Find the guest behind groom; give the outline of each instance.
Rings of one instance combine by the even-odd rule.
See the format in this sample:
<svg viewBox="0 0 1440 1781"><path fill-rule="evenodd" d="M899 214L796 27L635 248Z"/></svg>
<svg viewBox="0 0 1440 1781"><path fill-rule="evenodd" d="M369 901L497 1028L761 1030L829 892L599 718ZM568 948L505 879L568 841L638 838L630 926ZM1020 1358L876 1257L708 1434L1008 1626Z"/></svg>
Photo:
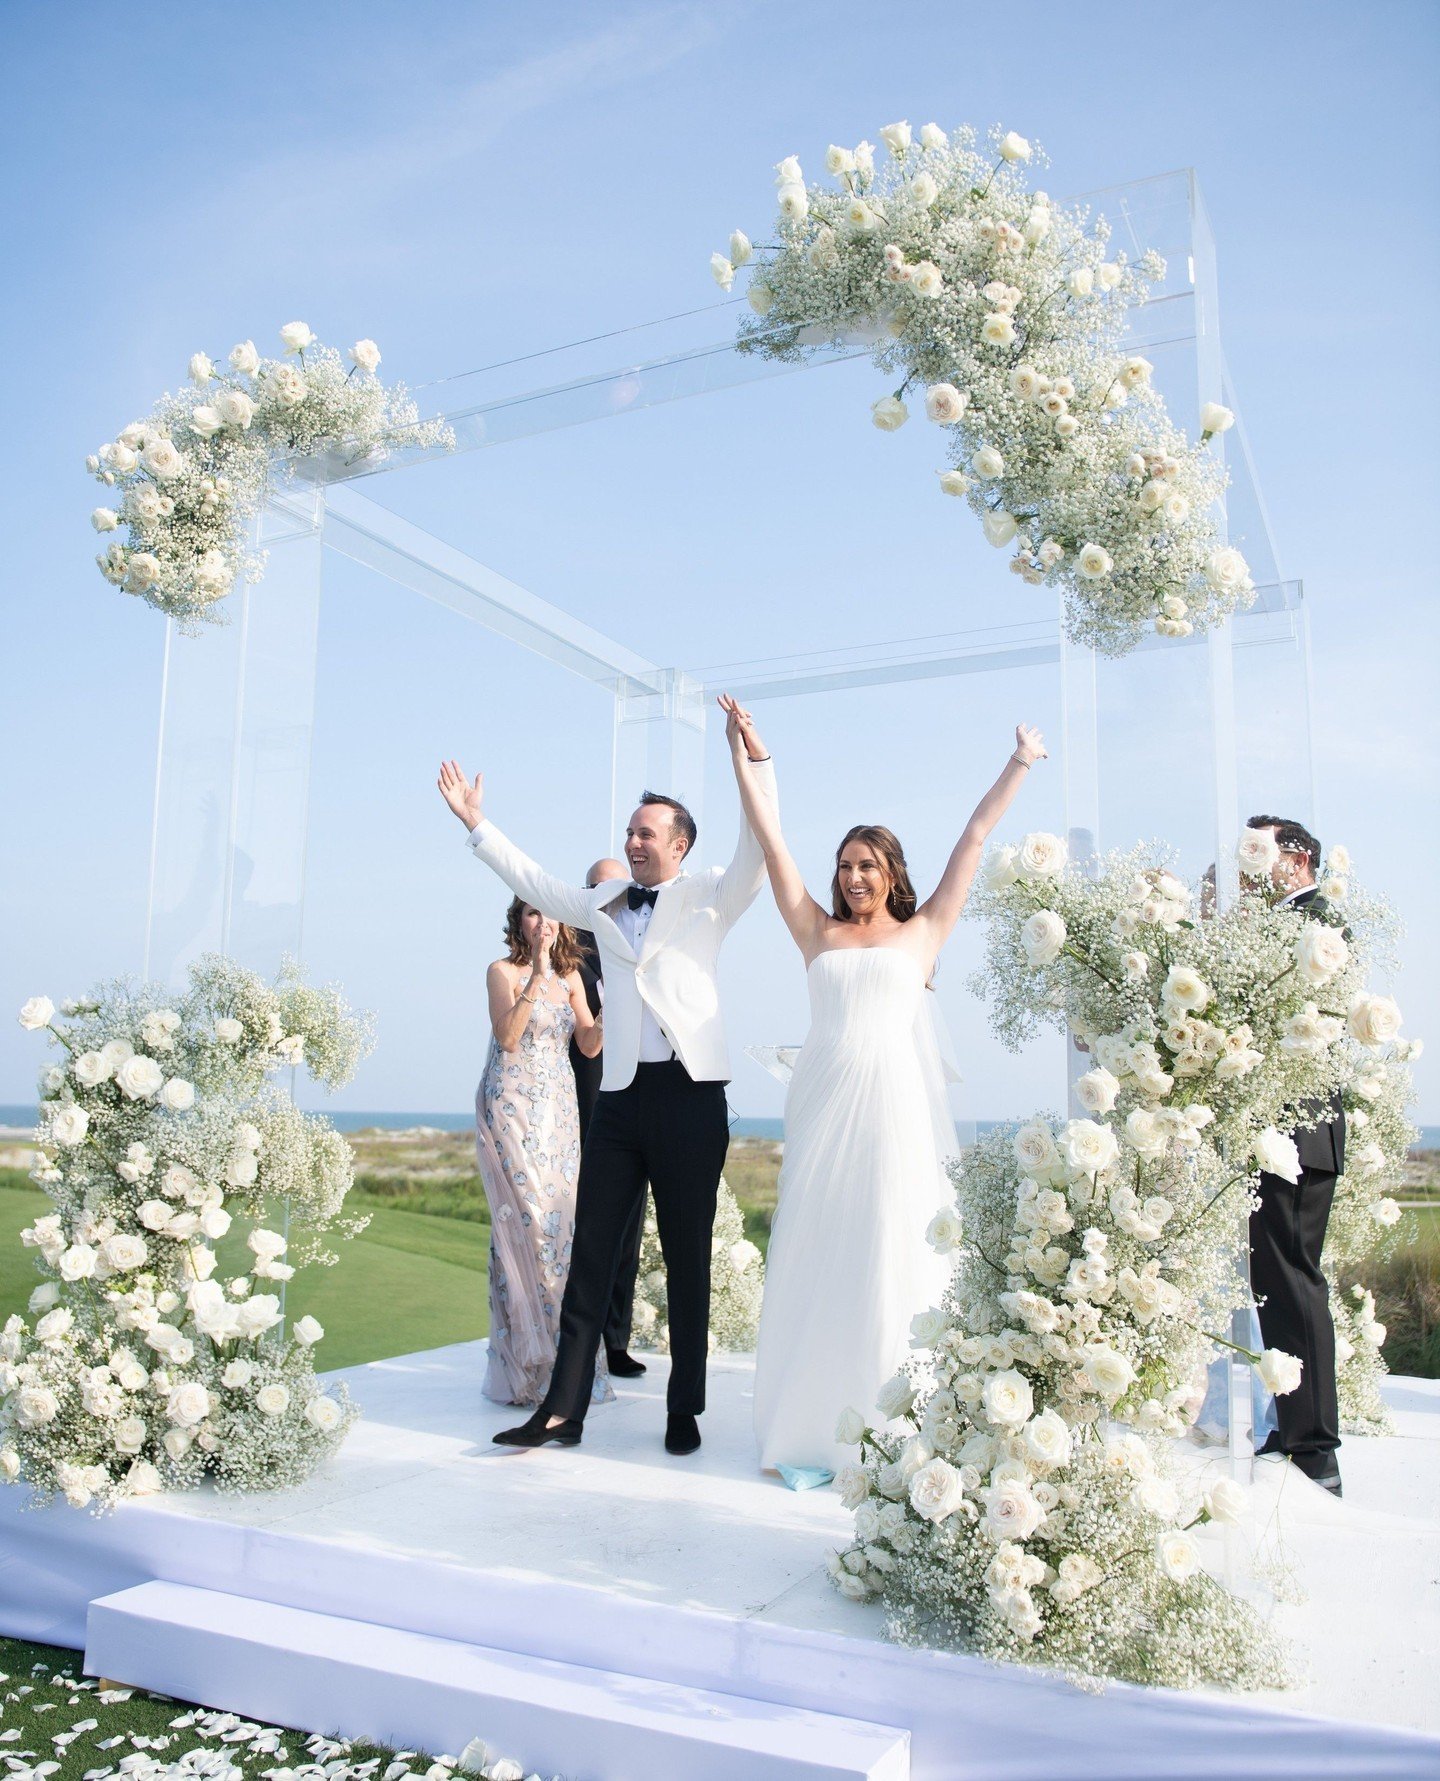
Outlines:
<svg viewBox="0 0 1440 1781"><path fill-rule="evenodd" d="M1263 1454L1285 1454L1314 1481L1338 1497L1343 1493L1336 1452L1340 1443L1334 1331L1321 1257L1337 1179L1344 1167L1345 1119L1339 1100L1293 1108L1300 1173L1296 1183L1262 1171L1260 1178L1260 1204L1250 1220L1251 1274L1264 1344L1291 1353L1303 1361L1300 1387L1275 1399L1278 1428L1257 1451ZM1316 881L1322 844L1300 822L1261 814L1248 819L1247 828L1271 831L1280 852L1271 872L1277 907L1291 909L1300 917L1336 923L1336 918L1318 891Z"/></svg>
<svg viewBox="0 0 1440 1781"><path fill-rule="evenodd" d="M634 1298L643 1235L645 1202L642 1198L626 1236L603 1335L608 1367L612 1377L631 1378L645 1374L646 1366L628 1352L632 1330ZM570 1059L575 1078L582 1148L600 1089L603 1066L601 1055L587 1055L576 1038L571 1040ZM603 964L592 932L577 929L575 935L580 955L579 970L591 1015L599 1016L602 1005ZM606 857L593 863L584 879L587 890L608 882L628 883L629 869L621 860Z"/></svg>

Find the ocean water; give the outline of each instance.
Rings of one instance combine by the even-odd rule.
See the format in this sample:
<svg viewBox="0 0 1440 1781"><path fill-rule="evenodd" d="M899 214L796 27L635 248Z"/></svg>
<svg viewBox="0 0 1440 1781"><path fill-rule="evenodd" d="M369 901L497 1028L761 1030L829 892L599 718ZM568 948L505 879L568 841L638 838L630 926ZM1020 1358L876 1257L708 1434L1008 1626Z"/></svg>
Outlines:
<svg viewBox="0 0 1440 1781"><path fill-rule="evenodd" d="M350 1132L373 1128L400 1130L424 1126L445 1131L469 1131L473 1126L473 1111L424 1111L333 1110L320 1107L338 1130ZM731 1120L731 1132L734 1137L776 1140L783 1139L783 1120L776 1118L738 1116ZM0 1125L25 1129L33 1125L37 1113L34 1105L0 1104ZM957 1121L957 1131L963 1143L971 1142L977 1134L983 1135L1002 1122L994 1120ZM1420 1126L1419 1149L1440 1150L1440 1125Z"/></svg>

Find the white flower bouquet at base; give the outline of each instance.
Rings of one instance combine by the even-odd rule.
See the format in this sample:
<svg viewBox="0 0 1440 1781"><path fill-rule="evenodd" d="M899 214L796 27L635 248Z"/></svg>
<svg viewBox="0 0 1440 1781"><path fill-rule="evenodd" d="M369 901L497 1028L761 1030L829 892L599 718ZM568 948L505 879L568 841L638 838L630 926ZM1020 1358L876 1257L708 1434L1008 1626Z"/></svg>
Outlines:
<svg viewBox="0 0 1440 1781"><path fill-rule="evenodd" d="M0 1480L31 1485L39 1502L60 1494L77 1508L194 1484L207 1475L232 1491L280 1487L301 1481L342 1440L355 1415L343 1389L325 1389L314 1371L314 1348L325 1332L313 1317L301 1317L284 1340L280 1293L300 1265L335 1261L330 1242L364 1227L343 1211L353 1172L350 1149L325 1118L301 1113L269 1077L297 1064L332 1089L347 1081L371 1043L368 1021L350 1012L337 991L311 988L288 962L275 986L221 956L191 966L188 989L172 1003L159 987L116 982L57 1012L47 998L33 998L20 1013L22 1026L46 1031L63 1056L42 1071L36 1180L54 1208L21 1232L44 1277L29 1301L33 1324L15 1315L0 1332Z"/></svg>
<svg viewBox="0 0 1440 1781"><path fill-rule="evenodd" d="M757 1338L765 1267L760 1249L745 1236L743 1215L732 1191L722 1177L719 1188L712 1243L709 1345L712 1352L753 1352ZM653 1201L648 1195L634 1303L633 1343L637 1348L669 1353L666 1276Z"/></svg>

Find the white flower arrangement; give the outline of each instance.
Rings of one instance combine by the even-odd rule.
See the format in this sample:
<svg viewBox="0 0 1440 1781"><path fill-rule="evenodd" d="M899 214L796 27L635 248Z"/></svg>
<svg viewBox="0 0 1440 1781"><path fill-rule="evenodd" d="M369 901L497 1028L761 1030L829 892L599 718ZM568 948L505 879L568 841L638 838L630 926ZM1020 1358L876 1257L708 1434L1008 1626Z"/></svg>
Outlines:
<svg viewBox="0 0 1440 1781"><path fill-rule="evenodd" d="M1414 1095L1409 1064L1421 1042L1400 1037L1400 1012L1393 1000L1366 987L1373 970L1390 965L1396 924L1384 906L1337 878L1337 859L1349 873L1349 854L1337 846L1319 889L1329 905L1329 920L1304 920L1272 906L1266 888L1275 845L1269 831L1245 831L1237 845L1242 893L1223 914L1208 910L1209 891L1197 892L1145 851L1107 857L1094 878L1074 868L1046 876L1027 869L1027 859L1060 848L1053 836L1030 836L1017 848L992 849L973 909L989 918L986 967L973 986L994 996L993 1022L1005 1042L1016 1045L1041 1024L1071 1024L1113 1086L1113 1100L1131 1141L1147 1153L1205 1142L1285 1175L1298 1167L1289 1132L1303 1121L1296 1110L1339 1097L1348 1117L1347 1157L1330 1220L1325 1258L1330 1275L1356 1271L1399 1241L1399 1209L1393 1201L1415 1133L1406 1111ZM1377 1343L1351 1342L1352 1356L1339 1371L1342 1425L1351 1433L1388 1427L1378 1391L1385 1367ZM1041 956L1033 939L1037 922L1053 923L1064 938Z"/></svg>
<svg viewBox="0 0 1440 1781"><path fill-rule="evenodd" d="M40 1501L61 1493L72 1505L107 1507L127 1497L193 1484L206 1474L231 1491L297 1483L340 1443L355 1416L344 1391L322 1388L313 1361L321 1325L303 1317L284 1341L280 1290L300 1265L336 1260L327 1243L364 1227L342 1211L352 1177L351 1151L326 1119L301 1113L269 1077L302 1056L311 1076L333 1088L347 1080L371 1043L369 1022L349 1011L337 991L307 987L288 960L275 987L223 957L210 956L191 966L187 991L171 1004L159 987L115 982L57 1012L44 997L25 1004L20 1024L47 1032L66 1057L42 1073L36 1180L54 1206L21 1234L45 1277L28 1304L33 1324L13 1315L0 1333L0 1480L31 1485Z"/></svg>
<svg viewBox="0 0 1440 1781"><path fill-rule="evenodd" d="M745 1236L743 1214L731 1189L722 1177L719 1187L712 1243L709 1344L711 1352L752 1352L756 1346L764 1277L764 1263L761 1249ZM653 1199L647 1199L633 1313L633 1343L638 1348L669 1353L666 1276Z"/></svg>
<svg viewBox="0 0 1440 1781"><path fill-rule="evenodd" d="M127 539L111 538L96 560L107 581L172 616L187 633L218 618L217 605L239 579L259 580L264 556L253 548L250 528L275 474L289 475L296 460L340 451L349 462L380 459L396 447L453 447L453 432L441 422L423 421L402 386L385 387L375 374L381 356L373 340L359 340L350 350L348 371L338 350L319 343L306 324L297 322L280 329L286 356L269 360L248 340L232 349L225 369L200 352L189 359L190 392L160 397L147 420L134 422L85 462L118 503L95 508L91 525L105 538L125 527Z"/></svg>
<svg viewBox="0 0 1440 1781"><path fill-rule="evenodd" d="M1194 1535L1205 1522L1236 1520L1242 1499L1229 1480L1185 1491L1168 1463L1168 1441L1195 1416L1211 1328L1236 1290L1230 1222L1222 1215L1236 1178L1211 1145L1142 1154L1115 1124L1043 1119L990 1133L952 1172L963 1237L951 1286L941 1305L916 1317L916 1362L881 1391L880 1426L859 1433L860 1460L836 1478L843 1500L855 1513L855 1541L830 1564L843 1595L881 1600L893 1638L971 1650L995 1659L1055 1666L1085 1682L1108 1677L1171 1686L1276 1687L1290 1680L1284 1652L1257 1612L1204 1573Z"/></svg>
<svg viewBox="0 0 1440 1781"><path fill-rule="evenodd" d="M891 157L877 174L872 145L831 149L826 162L838 188L807 184L795 156L779 163L777 241L765 251L744 241L744 258L712 255L712 274L728 291L740 263L751 265L749 300L756 317L742 324L740 348L794 361L823 333L866 331L878 336L874 362L901 382L871 408L875 426L893 432L908 420L907 392L923 392L925 413L947 431L952 468L939 475L942 492L965 497L995 547L1016 546L1010 567L1027 583L1063 590L1070 636L1115 656L1133 648L1147 627L1171 637L1211 628L1255 595L1242 553L1226 542L1217 505L1228 478L1208 442L1234 422L1219 402L1205 403L1195 444L1170 420L1147 360L1124 347L1127 317L1165 270L1159 255L1109 257L1109 226L1028 187L1023 167L1038 155L1024 139L993 129L985 152L968 126L948 134L929 124L918 141L897 125L880 132Z"/></svg>

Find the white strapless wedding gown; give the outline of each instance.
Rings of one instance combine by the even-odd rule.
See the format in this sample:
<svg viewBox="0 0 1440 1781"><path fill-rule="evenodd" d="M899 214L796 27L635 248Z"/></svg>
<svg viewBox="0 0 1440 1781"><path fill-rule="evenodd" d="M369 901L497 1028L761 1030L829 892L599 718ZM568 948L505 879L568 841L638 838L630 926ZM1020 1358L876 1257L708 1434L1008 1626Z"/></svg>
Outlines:
<svg viewBox="0 0 1440 1781"><path fill-rule="evenodd" d="M935 1212L953 1197L942 1163L957 1147L922 966L907 949L874 947L833 949L818 956L808 969L812 1024L791 1079L785 1110L785 1149L768 1258L756 1362L754 1416L762 1469L785 1465L837 1468L858 1458L834 1439L838 1414L850 1405L876 1426L875 1395L908 1352L911 1318L940 1299L950 1267L929 1245L924 1232Z"/></svg>

